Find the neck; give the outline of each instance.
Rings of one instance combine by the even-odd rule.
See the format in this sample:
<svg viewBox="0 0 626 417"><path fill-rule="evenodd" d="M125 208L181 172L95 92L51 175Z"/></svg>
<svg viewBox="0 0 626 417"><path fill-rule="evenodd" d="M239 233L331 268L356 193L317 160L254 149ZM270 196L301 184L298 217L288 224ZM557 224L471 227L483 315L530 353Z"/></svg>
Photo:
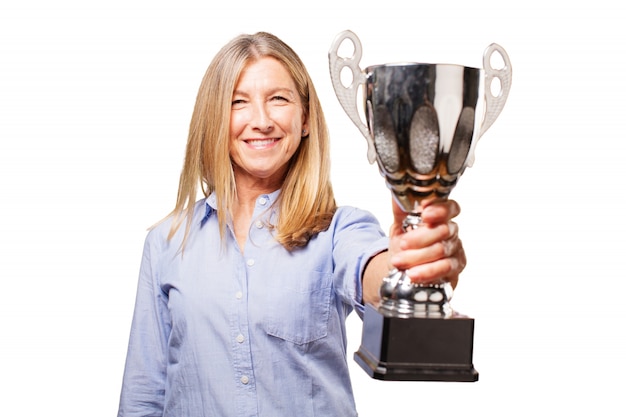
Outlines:
<svg viewBox="0 0 626 417"><path fill-rule="evenodd" d="M260 180L254 181L237 181L237 194L235 203L231 209L234 232L238 243L243 253L252 218L257 202L258 197L263 194L268 194L273 192L280 188L280 184L276 184Z"/></svg>

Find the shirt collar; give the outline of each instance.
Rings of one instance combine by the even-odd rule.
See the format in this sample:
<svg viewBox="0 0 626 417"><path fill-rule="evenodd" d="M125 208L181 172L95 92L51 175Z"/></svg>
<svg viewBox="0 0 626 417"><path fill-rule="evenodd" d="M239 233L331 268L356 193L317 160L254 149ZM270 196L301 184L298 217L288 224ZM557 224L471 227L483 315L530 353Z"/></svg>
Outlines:
<svg viewBox="0 0 626 417"><path fill-rule="evenodd" d="M201 228L211 216L217 209L217 199L214 191L205 199L205 213L203 217L200 222ZM262 194L257 198L265 198L268 202L267 206L271 207L277 199L280 194L281 189L280 189L268 194Z"/></svg>

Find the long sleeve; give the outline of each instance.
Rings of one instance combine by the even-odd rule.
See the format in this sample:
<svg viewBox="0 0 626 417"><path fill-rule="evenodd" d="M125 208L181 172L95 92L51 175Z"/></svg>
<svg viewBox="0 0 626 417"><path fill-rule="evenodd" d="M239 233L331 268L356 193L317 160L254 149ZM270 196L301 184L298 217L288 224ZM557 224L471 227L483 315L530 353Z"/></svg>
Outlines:
<svg viewBox="0 0 626 417"><path fill-rule="evenodd" d="M388 239L380 227L375 217L370 212L347 207L337 212L336 216L333 249L333 258L335 263L334 284L337 292L346 304L351 305L361 318L365 307L362 303L362 278L366 264L372 257L388 248Z"/></svg>
<svg viewBox="0 0 626 417"><path fill-rule="evenodd" d="M135 307L131 330L118 413L118 417L153 416L163 416L166 383L167 351L167 341L171 326L167 304L167 295L161 288L159 284L159 272L156 263L158 259L159 245L154 242L156 233L149 233L144 246L140 270Z"/></svg>

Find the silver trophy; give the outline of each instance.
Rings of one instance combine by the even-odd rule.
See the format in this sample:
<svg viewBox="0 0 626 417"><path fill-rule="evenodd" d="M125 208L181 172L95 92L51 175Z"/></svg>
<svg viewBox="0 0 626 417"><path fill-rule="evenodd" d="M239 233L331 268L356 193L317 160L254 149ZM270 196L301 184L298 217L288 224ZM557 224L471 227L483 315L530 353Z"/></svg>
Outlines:
<svg viewBox="0 0 626 417"><path fill-rule="evenodd" d="M336 95L343 108L368 142L368 158L370 163L376 162L394 198L407 214L403 225L405 230L419 226L421 210L425 201L446 199L467 167L472 165L477 141L495 121L505 104L511 85L512 68L507 53L500 45L492 44L486 50L483 57L484 69L448 64L400 63L370 66L363 71L359 66L363 48L358 38L352 31L344 31L335 38L329 52L330 75ZM379 306L366 306L362 344L354 359L372 376L379 379L414 380L476 381L479 377L472 364L474 320L453 311L450 305L453 290L448 282L427 285L413 284L404 271L394 270L384 279L380 291L381 301ZM339 47L347 40L353 44L354 51L351 57L339 57ZM494 53L499 53L505 65L494 69L491 62ZM341 77L347 67L353 76L349 87L343 84ZM362 89L364 122L359 114L357 101L359 89ZM494 95L495 81L499 82L499 91Z"/></svg>

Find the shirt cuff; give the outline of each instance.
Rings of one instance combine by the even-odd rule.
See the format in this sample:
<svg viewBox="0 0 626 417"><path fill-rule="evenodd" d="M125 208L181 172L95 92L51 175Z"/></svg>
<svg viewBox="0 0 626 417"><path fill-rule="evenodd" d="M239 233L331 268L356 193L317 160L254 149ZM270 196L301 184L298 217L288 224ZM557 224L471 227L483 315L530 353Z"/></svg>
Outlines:
<svg viewBox="0 0 626 417"><path fill-rule="evenodd" d="M385 236L372 243L361 257L359 264L359 270L357 275L356 273L356 278L355 289L356 287L354 302L354 308L358 316L362 319L363 317L365 306L363 303L363 275L366 267L370 260L377 255L388 250L389 241L388 237Z"/></svg>

